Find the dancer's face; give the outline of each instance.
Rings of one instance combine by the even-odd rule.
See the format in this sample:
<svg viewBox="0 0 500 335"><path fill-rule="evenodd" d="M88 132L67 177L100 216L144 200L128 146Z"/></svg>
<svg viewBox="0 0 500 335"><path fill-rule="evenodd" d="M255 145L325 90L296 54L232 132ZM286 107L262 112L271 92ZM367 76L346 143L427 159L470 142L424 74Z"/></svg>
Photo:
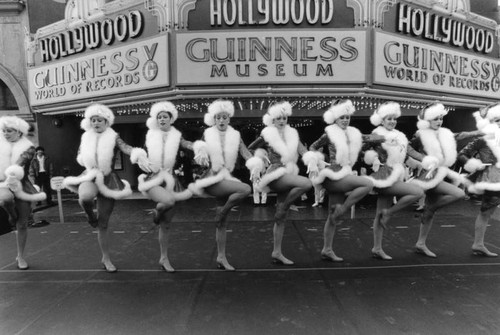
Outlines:
<svg viewBox="0 0 500 335"><path fill-rule="evenodd" d="M3 134L6 140L10 142L17 142L20 138L22 135L22 133L16 129L12 128L6 128L3 128Z"/></svg>
<svg viewBox="0 0 500 335"><path fill-rule="evenodd" d="M397 116L395 115L387 115L382 121L382 126L388 130L392 130L396 127L397 123Z"/></svg>
<svg viewBox="0 0 500 335"><path fill-rule="evenodd" d="M343 115L341 116L335 120L335 124L337 124L341 129L346 130L350 123L350 115Z"/></svg>
<svg viewBox="0 0 500 335"><path fill-rule="evenodd" d="M165 111L161 111L163 112L158 113L157 118L158 125L160 130L165 131L169 131L171 126L172 122L171 114Z"/></svg>
<svg viewBox="0 0 500 335"><path fill-rule="evenodd" d="M104 132L107 128L108 127L108 123L106 119L100 116L92 116L90 119L91 126L94 130L96 133L100 133Z"/></svg>
<svg viewBox="0 0 500 335"><path fill-rule="evenodd" d="M273 124L274 124L276 128L280 129L284 129L287 124L288 117L285 115L281 115L274 119L273 120Z"/></svg>
<svg viewBox="0 0 500 335"><path fill-rule="evenodd" d="M230 117L228 113L224 112L220 113L219 113L214 117L215 119L215 123L217 127L218 130L222 131L226 131L228 127L230 121Z"/></svg>
<svg viewBox="0 0 500 335"><path fill-rule="evenodd" d="M443 121L443 116L439 116L429 121L430 123L430 128L434 130L438 130L442 125Z"/></svg>

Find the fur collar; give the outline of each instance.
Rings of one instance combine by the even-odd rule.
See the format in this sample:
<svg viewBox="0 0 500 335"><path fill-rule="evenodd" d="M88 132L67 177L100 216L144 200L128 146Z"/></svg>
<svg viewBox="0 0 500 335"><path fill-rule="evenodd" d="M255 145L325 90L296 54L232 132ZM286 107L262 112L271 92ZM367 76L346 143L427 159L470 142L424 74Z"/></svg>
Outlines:
<svg viewBox="0 0 500 335"><path fill-rule="evenodd" d="M24 136L17 141L13 143L8 141L0 134L0 180L5 180L5 173L6 168L17 163L23 153L33 146L33 143Z"/></svg>
<svg viewBox="0 0 500 335"><path fill-rule="evenodd" d="M105 175L109 174L112 170L112 165L114 154L114 150L116 145L117 133L112 128L108 128L102 133L97 133L93 130L86 131L81 138L79 160L88 171L94 168L98 168Z"/></svg>
<svg viewBox="0 0 500 335"><path fill-rule="evenodd" d="M220 132L215 125L204 130L204 137L213 171L218 171L224 167L225 167L231 172L234 168L238 156L240 143L240 133L230 126L229 125L225 132L225 143L221 144L221 139Z"/></svg>
<svg viewBox="0 0 500 335"><path fill-rule="evenodd" d="M281 162L284 164L291 162L297 162L298 158L298 154L299 136L297 130L287 125L284 129L284 140L280 135L278 129L274 126L268 126L263 129L261 133L262 136L267 143L275 152L279 154L281 158Z"/></svg>
<svg viewBox="0 0 500 335"><path fill-rule="evenodd" d="M158 129L152 129L147 132L146 139L146 145L148 153L148 157L153 165L159 169L165 169L172 170L175 164L180 142L182 136L180 131L173 127L168 132L164 132Z"/></svg>
<svg viewBox="0 0 500 335"><path fill-rule="evenodd" d="M357 161L362 144L362 136L360 131L356 128L348 126L346 130L341 129L338 125L334 124L326 127L325 131L331 143L334 144L336 150L335 161L342 166L353 166Z"/></svg>
<svg viewBox="0 0 500 335"><path fill-rule="evenodd" d="M422 129L418 131L420 140L427 155L438 158L440 165L448 167L454 164L457 158L457 154L456 141L453 133L447 128L440 127L437 131L430 129Z"/></svg>
<svg viewBox="0 0 500 335"><path fill-rule="evenodd" d="M389 131L384 126L379 126L373 130L373 134L374 133L385 137L386 141L381 144L382 148L386 151L388 156L386 164L389 166L394 166L395 164L404 163L406 156L407 150L408 140L405 134L395 129Z"/></svg>

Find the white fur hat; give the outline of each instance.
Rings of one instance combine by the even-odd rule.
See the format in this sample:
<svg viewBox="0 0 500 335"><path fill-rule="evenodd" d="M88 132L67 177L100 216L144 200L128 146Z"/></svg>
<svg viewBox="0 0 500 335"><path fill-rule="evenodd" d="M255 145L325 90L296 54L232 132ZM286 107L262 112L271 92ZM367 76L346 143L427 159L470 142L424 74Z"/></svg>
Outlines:
<svg viewBox="0 0 500 335"><path fill-rule="evenodd" d="M331 106L323 115L324 120L327 124L331 124L335 122L335 120L344 115L352 115L355 111L354 105L351 100L347 99L333 102Z"/></svg>
<svg viewBox="0 0 500 335"><path fill-rule="evenodd" d="M473 115L476 120L476 125L479 130L482 130L489 125L490 125L493 120L500 117L500 103L496 103L485 107L474 113L473 114Z"/></svg>
<svg viewBox="0 0 500 335"><path fill-rule="evenodd" d="M204 116L204 123L209 126L211 126L215 125L215 121L214 119L216 115L224 112L228 114L230 118L234 116L234 105L232 101L218 99L220 100L216 100L209 105L207 113Z"/></svg>
<svg viewBox="0 0 500 335"><path fill-rule="evenodd" d="M19 131L24 135L27 135L29 131L30 125L24 120L16 116L2 116L4 117L0 117L0 129L9 128L15 129Z"/></svg>
<svg viewBox="0 0 500 335"><path fill-rule="evenodd" d="M81 122L80 126L83 130L87 131L91 129L90 122L91 117L96 116L102 117L108 121L109 126L113 125L115 117L111 109L104 105L95 103L97 104L92 104L87 107L85 111L84 118Z"/></svg>
<svg viewBox="0 0 500 335"><path fill-rule="evenodd" d="M445 108L443 104L439 103L434 103L423 108L420 112L418 116L417 128L420 129L427 129L431 126L430 125L429 121L434 119L440 116L445 116L448 112Z"/></svg>
<svg viewBox="0 0 500 335"><path fill-rule="evenodd" d="M150 117L147 119L146 124L149 129L158 129L157 117L160 112L166 112L170 113L171 117L171 123L173 123L177 120L178 116L178 111L174 104L168 101L161 101L163 102L158 102L152 105L150 109Z"/></svg>
<svg viewBox="0 0 500 335"><path fill-rule="evenodd" d="M378 107L373 113L370 117L370 122L375 126L379 126L382 122L384 118L390 115L395 115L396 117L400 117L401 115L401 111L399 103L395 102L389 101L378 106Z"/></svg>
<svg viewBox="0 0 500 335"><path fill-rule="evenodd" d="M287 117L292 115L292 107L290 103L285 101L281 102L280 102L270 105L266 113L263 117L263 123L267 126L273 125L272 124L273 120L278 117L282 115L287 116Z"/></svg>

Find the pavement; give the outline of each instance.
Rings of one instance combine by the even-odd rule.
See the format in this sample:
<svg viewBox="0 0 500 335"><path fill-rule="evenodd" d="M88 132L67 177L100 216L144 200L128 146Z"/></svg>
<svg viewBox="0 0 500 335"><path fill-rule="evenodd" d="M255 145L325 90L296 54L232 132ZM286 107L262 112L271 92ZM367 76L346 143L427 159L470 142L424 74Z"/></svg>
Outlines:
<svg viewBox="0 0 500 335"><path fill-rule="evenodd" d="M101 268L95 229L89 226L75 199L63 200L64 223L59 222L59 207L37 208L35 220L46 219L50 225L29 229L26 259L31 267L25 271L16 270L15 232L0 236L0 334L38 335L93 334L395 334L500 334L500 259L473 256L470 249L474 232L473 222L479 208L472 200L462 201L439 211L427 245L439 256L435 260L415 254L413 247L418 234L419 217L412 207L394 216L384 240L384 250L395 259L384 261L371 258L373 203L369 198L356 207L353 219L346 217L335 236L334 249L345 260L342 264L321 261L322 231L327 212L325 207L312 208L310 202L300 203L289 214L283 247L285 255L295 261L295 266L285 267L271 263L274 197L266 207L253 207L250 199L230 213L227 252L229 261L238 271L228 273L215 268L214 199L193 199L177 204L173 223L169 259L177 271L172 274L161 271L158 265L159 251L156 226L152 222L153 202L137 196L133 199L117 201L110 225L112 259L119 271L110 275ZM500 221L495 217L486 235L487 248L500 254Z"/></svg>

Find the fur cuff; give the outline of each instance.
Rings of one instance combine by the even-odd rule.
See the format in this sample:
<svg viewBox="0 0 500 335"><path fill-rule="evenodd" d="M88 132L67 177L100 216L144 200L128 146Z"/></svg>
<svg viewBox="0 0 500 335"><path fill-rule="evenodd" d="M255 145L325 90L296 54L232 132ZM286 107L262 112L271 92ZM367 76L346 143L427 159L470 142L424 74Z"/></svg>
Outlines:
<svg viewBox="0 0 500 335"><path fill-rule="evenodd" d="M429 170L433 168L437 168L439 165L439 161L436 157L432 156L425 156L422 161L421 164L424 170Z"/></svg>
<svg viewBox="0 0 500 335"><path fill-rule="evenodd" d="M134 148L131 150L130 159L131 163L133 164L137 164L141 159L145 159L147 158L147 154L145 150L141 148Z"/></svg>
<svg viewBox="0 0 500 335"><path fill-rule="evenodd" d="M468 160L464 166L464 169L469 172L472 173L483 167L482 164L483 164L481 160L474 158L472 158Z"/></svg>
<svg viewBox="0 0 500 335"><path fill-rule="evenodd" d="M254 157L257 157L262 159L268 161L268 155L267 151L261 148L259 148L255 150Z"/></svg>
<svg viewBox="0 0 500 335"><path fill-rule="evenodd" d="M374 150L369 150L365 152L364 158L364 162L368 165L373 165L373 164L378 157L379 157L377 152Z"/></svg>
<svg viewBox="0 0 500 335"><path fill-rule="evenodd" d="M208 160L208 155L207 146L206 142L200 140L193 142L193 146L194 158L197 164L204 165Z"/></svg>
<svg viewBox="0 0 500 335"><path fill-rule="evenodd" d="M302 156L302 160L306 166L309 166L311 164L318 166L321 161L324 161L324 156L321 152L315 151L308 151Z"/></svg>
<svg viewBox="0 0 500 335"><path fill-rule="evenodd" d="M13 177L18 180L22 180L24 176L24 170L21 166L17 165L10 165L5 171L5 175L8 177Z"/></svg>
<svg viewBox="0 0 500 335"><path fill-rule="evenodd" d="M246 161L245 165L250 172L259 174L263 172L265 168L265 165L262 159L256 156L250 158Z"/></svg>

